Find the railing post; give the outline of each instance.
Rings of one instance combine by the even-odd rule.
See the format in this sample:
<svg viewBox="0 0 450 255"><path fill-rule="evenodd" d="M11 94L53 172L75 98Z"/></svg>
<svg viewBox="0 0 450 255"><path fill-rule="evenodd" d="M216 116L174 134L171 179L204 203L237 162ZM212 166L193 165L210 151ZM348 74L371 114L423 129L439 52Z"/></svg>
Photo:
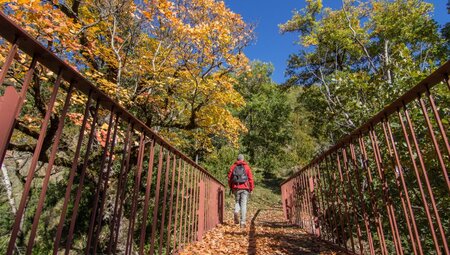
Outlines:
<svg viewBox="0 0 450 255"><path fill-rule="evenodd" d="M2 165L14 126L15 122L15 118L19 103L20 97L14 87L8 86L5 91L5 93L0 99L0 143L0 166Z"/></svg>
<svg viewBox="0 0 450 255"><path fill-rule="evenodd" d="M4 116L4 121L2 120L0 124L1 131L0 132L0 166L2 165L10 139L12 135L15 124L15 121L19 114L25 99L26 94L29 85L32 79L37 62L37 58L33 56L30 66L25 76L20 93L20 96L17 92L14 87L10 86L6 88L5 94L0 101L0 116ZM9 68L8 63L5 63L2 68L2 74L0 86L2 85L4 77L6 74L6 70ZM13 46L11 50L10 55L14 53L17 49ZM7 62L9 61L7 58Z"/></svg>
<svg viewBox="0 0 450 255"><path fill-rule="evenodd" d="M313 220L313 224L314 234L319 237L320 235L320 231L318 213L318 209L316 197L315 184L314 185L315 180L314 176L310 176L309 178L310 196L311 205L313 216L312 214Z"/></svg>
<svg viewBox="0 0 450 255"><path fill-rule="evenodd" d="M205 215L204 217L205 209L205 184L203 180L201 180L198 185L199 187L199 205L197 213L198 215L198 224L197 237L197 241L200 241L202 238L204 230L204 223Z"/></svg>
<svg viewBox="0 0 450 255"><path fill-rule="evenodd" d="M220 224L223 224L224 220L223 218L224 212L224 201L225 193L223 189L219 187L218 190L218 220Z"/></svg>

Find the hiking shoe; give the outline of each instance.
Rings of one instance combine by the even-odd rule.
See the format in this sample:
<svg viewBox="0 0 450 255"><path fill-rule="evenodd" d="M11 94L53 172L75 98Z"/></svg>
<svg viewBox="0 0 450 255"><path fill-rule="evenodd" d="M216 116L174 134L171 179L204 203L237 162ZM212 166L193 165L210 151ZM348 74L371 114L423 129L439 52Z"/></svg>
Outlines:
<svg viewBox="0 0 450 255"><path fill-rule="evenodd" d="M239 213L236 213L235 211L234 216L234 222L235 224L239 224Z"/></svg>

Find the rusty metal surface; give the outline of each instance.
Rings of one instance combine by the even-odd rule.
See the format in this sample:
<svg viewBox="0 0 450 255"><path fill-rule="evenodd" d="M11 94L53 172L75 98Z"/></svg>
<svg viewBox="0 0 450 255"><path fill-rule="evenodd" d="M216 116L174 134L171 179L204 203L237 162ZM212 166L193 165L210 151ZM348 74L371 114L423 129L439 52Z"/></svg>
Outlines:
<svg viewBox="0 0 450 255"><path fill-rule="evenodd" d="M15 60L15 55L24 54L31 60L23 73L21 88L7 87L1 89L5 92L0 98L0 165L4 163L4 158L12 137L17 130L16 124L24 114L23 108L31 104L27 100L36 78L40 75L36 68L42 68L57 74L48 90L50 94L43 107L43 113L32 154L17 212L13 219L7 254L23 253L30 254L36 252L36 246L42 242L42 230L47 223L41 219L49 215L48 196L55 183L54 175L64 172L64 187L60 190L61 196L58 209L51 212L56 221L51 231L46 232L46 238L51 238L53 254L70 254L74 252L88 254L176 254L186 243L200 239L204 232L222 222L224 185L191 159L179 151L100 90L73 67L62 60L15 24L5 14L0 12L0 37L11 44L5 55L5 62L1 65L0 78L2 86ZM70 127L73 145L65 166L60 165L59 153L68 148L62 148ZM32 215L28 233L25 237L21 232L24 217ZM65 123L75 113L81 115L79 124ZM33 208L27 205L34 193L36 204ZM48 133L54 132L49 146L45 145ZM201 182L204 187L214 187L207 191L199 189ZM42 167L42 177L35 177ZM80 218L89 225L82 226ZM23 248L18 247L18 242L23 243ZM74 94L79 99L76 103ZM209 222L205 228L206 218ZM201 209L204 213L199 215Z"/></svg>
<svg viewBox="0 0 450 255"><path fill-rule="evenodd" d="M448 171L450 164L450 146L448 140L449 117L441 107L450 107L447 98L450 91L450 83L448 77L450 70L450 61L448 61L402 96L309 163L283 182L281 186L283 208L286 219L323 239L334 243L354 253L365 254L450 254L448 244L450 236L449 207L450 181Z"/></svg>

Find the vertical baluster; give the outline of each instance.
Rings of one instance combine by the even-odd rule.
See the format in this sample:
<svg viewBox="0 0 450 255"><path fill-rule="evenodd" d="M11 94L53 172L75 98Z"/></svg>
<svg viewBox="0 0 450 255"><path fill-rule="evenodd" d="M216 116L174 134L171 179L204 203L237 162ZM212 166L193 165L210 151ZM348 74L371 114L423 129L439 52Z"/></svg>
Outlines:
<svg viewBox="0 0 450 255"><path fill-rule="evenodd" d="M438 125L441 135L443 139L444 145L446 149L448 158L450 158L450 146L446 132L441 119L440 115L438 111L433 97L427 85L427 94L433 113L435 117L436 122Z"/></svg>
<svg viewBox="0 0 450 255"><path fill-rule="evenodd" d="M406 184L403 174L403 168L400 161L400 158L397 151L396 146L389 119L386 118L384 124L385 135L387 140L387 143L392 145L392 151L394 155L395 164L394 168L394 172L396 176L398 189L401 195L402 206L403 206L405 212L404 212L407 222L408 232L409 230L414 253L417 254L417 251L415 245L417 241L417 248L419 254L423 254L421 243L421 239L416 225L415 217L410 200L409 195ZM412 228L410 225L412 221ZM387 128L387 133L385 132Z"/></svg>
<svg viewBox="0 0 450 255"><path fill-rule="evenodd" d="M78 165L79 156L81 149L82 144L84 137L84 133L89 115L89 109L91 102L92 97L92 93L90 92L86 103L83 120L80 128L77 145L74 156L73 160L65 193L65 196L58 226L55 240L54 245L53 254L56 255L58 252L62 233L66 217L67 210L70 199L70 196L74 179ZM70 101L66 101L68 107Z"/></svg>
<svg viewBox="0 0 450 255"><path fill-rule="evenodd" d="M184 183L185 173L184 169L182 169L182 165L183 161L180 157L179 162L178 175L176 193L177 191L176 199L175 214L174 231L173 238L173 242L172 246L175 253L177 248L178 235L181 231L178 227L178 218L180 218L180 224L181 226L182 212L179 212L179 209L182 210L183 204L179 205L180 199L180 195L181 197L181 202L183 202ZM182 186L182 190L180 190L180 185Z"/></svg>
<svg viewBox="0 0 450 255"><path fill-rule="evenodd" d="M91 130L90 131L87 145L83 163L80 174L79 184L78 185L72 213L67 241L65 255L69 254L71 247L76 223L78 214L79 206L81 200L81 196L84 185L85 176L87 167L89 163L89 158L91 154L90 152L92 148L92 144L94 139L96 124L97 126L97 122L99 107L99 98L97 100L93 116L92 117L92 121L90 126Z"/></svg>
<svg viewBox="0 0 450 255"><path fill-rule="evenodd" d="M62 133L63 124L59 124L58 127L56 136L54 142L52 146L50 159L45 172L45 176L42 185L42 187L34 217L29 239L28 242L26 254L31 254L34 243L38 225L39 221L41 215L45 200L46 193L48 188L50 177L59 143L59 140ZM62 70L60 70L57 77L50 99L47 106L47 110L43 121L49 121L51 116L56 99L59 88L61 83L62 77ZM64 119L61 119L60 123L65 123L64 122Z"/></svg>
<svg viewBox="0 0 450 255"><path fill-rule="evenodd" d="M331 169L332 172L330 172L331 177L332 189L334 192L334 201L336 201L337 205L337 209L338 209L336 217L339 216L339 223L338 223L336 231L338 232L340 229L340 235L342 236L338 236L338 243L341 247L343 244L345 249L348 249L346 239L347 241L347 234L345 231L345 226L342 207L342 202L338 192L338 186L337 182L336 169ZM330 154L330 160L334 159L333 158L333 154L334 153ZM336 160L338 155L336 151ZM335 164L338 164L337 160Z"/></svg>
<svg viewBox="0 0 450 255"><path fill-rule="evenodd" d="M427 108L423 99L420 95L419 96L418 100L425 120L428 131L429 134L438 159L439 164L443 173L444 179L447 186L447 188L450 192L450 180L448 174L440 148L435 136L434 131L434 129L432 125L429 117ZM448 250L448 247L446 241L444 241L444 249ZM441 120L437 119L439 123L439 121ZM437 116L439 115L434 115Z"/></svg>
<svg viewBox="0 0 450 255"><path fill-rule="evenodd" d="M98 214L97 215L97 229L94 235L93 254L97 254L97 248L100 234L102 227L102 220L104 208L106 201L107 192L109 184L110 177L113 160L113 158L115 146L117 139L119 116L119 114L116 114L116 118L114 123L114 132L112 138L109 154L108 163L106 172L106 176L104 177L103 186L103 193L100 206L100 210Z"/></svg>
<svg viewBox="0 0 450 255"><path fill-rule="evenodd" d="M169 202L169 214L167 231L166 244L166 254L170 254L170 246L172 233L171 226L172 222L173 206L173 199L174 193L175 179L176 169L177 159L177 155L174 154L173 159L172 175L171 180L171 186Z"/></svg>
<svg viewBox="0 0 450 255"><path fill-rule="evenodd" d="M350 223L349 213L350 215L349 208L349 207L347 199L347 193L345 190L343 173L341 163L339 149L336 153L337 163L339 175L340 184L341 188L341 193L343 196L344 207L345 213L345 221L346 221L345 225L347 226L350 237L352 248L353 253L355 253L355 246L353 236L353 223L354 222ZM346 243L348 238L346 234L344 237L344 240ZM342 149L342 154L344 154L345 148L344 146ZM345 166L345 161L344 159L344 168Z"/></svg>
<svg viewBox="0 0 450 255"><path fill-rule="evenodd" d="M39 157L43 144L50 116L48 116L48 119L44 119L41 128L33 156L24 187L18 209L17 209L14 222L12 231L8 246L7 253L9 255L13 254L14 249L21 225L22 218L23 216L31 187L31 183L34 178L34 172L38 162ZM16 117L17 118L20 112L23 103L25 99L26 92L33 76L37 62L37 58L34 56L32 60L31 64L26 74L22 87L17 108ZM12 134L12 129L14 125L11 125L11 130L7 130L10 133L8 139L5 141L0 141L2 147L0 147L0 158L2 164L3 160L7 147L10 138Z"/></svg>
<svg viewBox="0 0 450 255"><path fill-rule="evenodd" d="M377 232L380 243L382 254L388 254L384 233L383 225L381 220L381 216L378 210L377 202L376 202L373 189L373 182L371 174L371 171L368 164L368 158L364 141L362 134L359 137L359 143L360 151L362 155L363 159L363 166L366 177L370 199L371 204L373 211L375 215L375 219L377 226Z"/></svg>
<svg viewBox="0 0 450 255"><path fill-rule="evenodd" d="M182 242L180 242L180 243L182 247L178 248L180 249L185 246L187 235L187 223L189 211L189 203L191 195L189 190L190 184L192 177L192 171L190 171L189 164L185 162L185 170L187 173L187 180L185 184L185 193L183 193L185 204L184 208L185 208L184 216L182 219L183 221L182 228L183 226L182 237Z"/></svg>
<svg viewBox="0 0 450 255"><path fill-rule="evenodd" d="M359 243L360 253L364 255L364 249L362 241L362 232L358 217L359 207L357 207L355 196L353 190L352 179L354 178L350 178L349 173L349 167L347 153L347 149L352 145L352 141L349 141L349 145L343 148L342 153L343 155L344 171L347 184L347 189L350 196L352 207L353 215L352 220L352 224L356 224L357 229L358 245Z"/></svg>
<svg viewBox="0 0 450 255"><path fill-rule="evenodd" d="M165 236L164 232L166 213L166 207L167 195L169 179L170 167L171 160L170 153L168 150L166 161L165 174L164 182L163 199L162 215L160 228L159 247L158 251L159 255L161 255L162 254L163 240Z"/></svg>
<svg viewBox="0 0 450 255"><path fill-rule="evenodd" d="M90 248L92 240L92 236L94 228L96 215L97 211L98 202L101 186L101 184L103 176L104 166L106 162L107 155L110 137L112 125L113 117L113 105L110 110L110 116L109 120L107 133L106 138L105 145L102 152L102 157L99 170L99 174L97 183L97 187L96 192L94 196L94 201L91 213L91 217L88 234L88 239L86 248L85 252L87 253L90 252Z"/></svg>
<svg viewBox="0 0 450 255"><path fill-rule="evenodd" d="M15 56L17 53L18 49L18 45L20 38L18 37L16 37L13 42L10 49L0 70L0 85L3 85L4 80Z"/></svg>
<svg viewBox="0 0 450 255"><path fill-rule="evenodd" d="M418 168L412 148L407 129L406 129L403 117L399 110L398 114L402 127L404 137L406 141L411 160L412 161L421 194L422 199L425 210L430 227L430 231L434 242L435 248L438 254L441 254L440 250L439 245L433 224L433 222L426 197L424 191L421 178L421 175ZM408 111L404 104L403 110L406 117L406 120L409 130L411 133L412 138L415 148L423 173L425 179L425 183L429 194L432 200L434 200L430 185L429 184L428 175L426 170L424 164L420 149L417 142L411 120L410 120ZM436 216L437 211L435 211Z"/></svg>
<svg viewBox="0 0 450 255"><path fill-rule="evenodd" d="M126 195L127 191L127 186L128 176L131 171L130 162L132 151L133 139L134 131L134 122L129 127L128 137L126 150L124 150L123 159L121 162L121 168L119 176L118 185L115 201L114 207L113 218L111 223L112 227L112 230L110 230L110 235L112 239L109 240L112 244L112 253L116 255L118 241L121 225L122 210Z"/></svg>
<svg viewBox="0 0 450 255"><path fill-rule="evenodd" d="M130 214L129 224L127 232L127 237L125 255L131 254L133 245L134 226L136 217L137 209L137 199L139 194L139 190L141 182L141 178L143 163L145 148L145 134L142 130L141 132L139 144L137 164L137 167L135 175L134 188L132 195L131 216Z"/></svg>
<svg viewBox="0 0 450 255"><path fill-rule="evenodd" d="M329 241L331 240L329 236L330 230L329 231L329 226L326 224L324 215L325 213L326 207L325 205L326 201L324 190L324 184L322 184L323 180L322 181L321 169L320 164L324 161L320 160L316 165L318 178L319 199L320 208L319 211L319 222L321 227L320 232L322 237Z"/></svg>
<svg viewBox="0 0 450 255"><path fill-rule="evenodd" d="M356 155L355 150L353 143L350 143L351 157L354 168L356 175L355 177L357 181L357 186L360 205L363 212L364 222L368 240L370 253L373 255L375 252L374 243L371 231L370 225L370 221L369 216L367 212L366 206L366 202L364 200L363 190L362 192L363 187L361 182L361 178L359 174L359 167L358 167Z"/></svg>
<svg viewBox="0 0 450 255"><path fill-rule="evenodd" d="M159 157L158 169L157 176L156 190L154 206L153 211L153 215L152 219L153 219L151 235L150 247L150 251L149 254L152 255L154 254L155 244L156 231L157 223L157 216L159 204L160 189L161 181L161 173L163 165L163 150L162 146L160 146ZM169 151L166 152L169 154Z"/></svg>
<svg viewBox="0 0 450 255"><path fill-rule="evenodd" d="M190 224L191 227L190 236L189 242L193 242L196 241L197 227L198 213L197 215L198 210L199 200L198 201L199 195L198 197L199 185L200 173L196 167L193 167L195 174L194 182L192 187L193 189L193 201L192 210L191 214L192 216Z"/></svg>
<svg viewBox="0 0 450 255"><path fill-rule="evenodd" d="M384 168L378 143L377 137L373 127L373 125L369 131L369 136L371 140L372 148L379 176L382 183L383 202L384 202L386 209L388 213L388 217L390 225L397 254L403 254L403 250L398 230L396 217L394 211L393 204L392 206L392 201L389 194L389 188L385 177Z"/></svg>
<svg viewBox="0 0 450 255"><path fill-rule="evenodd" d="M338 215L337 209L339 201L338 202L336 198L334 192L331 192L336 189L334 189L333 178L331 174L331 170L329 168L330 166L328 162L328 156L329 156L331 161L331 155L325 156L325 160L326 164L325 172L327 176L328 190L328 195L330 204L328 206L328 216L326 217L331 217L331 229L333 238L332 242L337 243L341 247L342 247L342 243L338 242L339 238L339 231L337 219L337 213Z"/></svg>
<svg viewBox="0 0 450 255"><path fill-rule="evenodd" d="M148 213L151 187L153 174L154 162L155 141L153 137L152 138L150 148L149 163L147 172L146 189L145 194L143 211L142 218L140 238L139 253L139 255L140 255L144 254L144 250L146 235L146 226L148 217Z"/></svg>

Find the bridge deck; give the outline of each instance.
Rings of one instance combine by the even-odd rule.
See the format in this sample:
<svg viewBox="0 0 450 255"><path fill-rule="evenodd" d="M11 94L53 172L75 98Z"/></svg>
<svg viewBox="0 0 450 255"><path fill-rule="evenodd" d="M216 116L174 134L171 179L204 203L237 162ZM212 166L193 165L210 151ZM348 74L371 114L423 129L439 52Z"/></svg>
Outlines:
<svg viewBox="0 0 450 255"><path fill-rule="evenodd" d="M231 254L235 255L242 254L259 254L263 255L286 254L292 255L297 254L324 254L349 254L342 251L338 248L322 241L300 229L286 222L281 208L272 208L270 209L260 209L255 212L249 212L249 223L247 227L241 229L239 226L232 223L231 217L223 224L217 227L206 234L202 241L190 244L181 253L182 255L203 254L212 254L216 255L223 254Z"/></svg>

